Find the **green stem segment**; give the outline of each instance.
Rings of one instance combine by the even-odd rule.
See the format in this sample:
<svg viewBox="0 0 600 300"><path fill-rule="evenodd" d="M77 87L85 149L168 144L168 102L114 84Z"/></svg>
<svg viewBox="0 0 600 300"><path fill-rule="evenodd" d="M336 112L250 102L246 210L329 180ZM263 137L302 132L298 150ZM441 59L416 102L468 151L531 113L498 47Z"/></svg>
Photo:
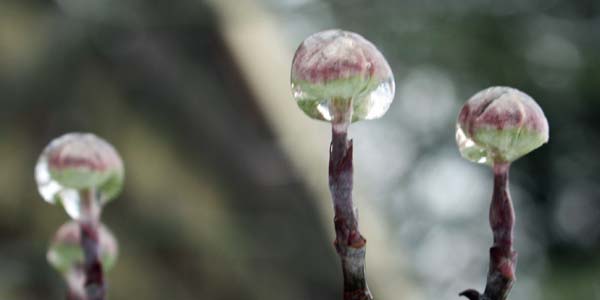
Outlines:
<svg viewBox="0 0 600 300"><path fill-rule="evenodd" d="M366 241L359 231L357 214L352 201L353 171L353 153L352 141L347 141L347 125L333 123L332 140L330 151L329 174L330 191L333 199L335 216L334 221L336 236L334 243L337 252L340 257L344 280L344 300L372 300L373 298L366 283L365 268Z"/></svg>
<svg viewBox="0 0 600 300"><path fill-rule="evenodd" d="M86 300L104 300L106 292L102 266L99 254L99 229L100 223L99 219L100 213L100 207L94 190L91 189L81 192L82 208L81 207L82 214L79 222L81 233L81 244L84 254L84 263L83 267L85 276L84 287L87 298Z"/></svg>
<svg viewBox="0 0 600 300"><path fill-rule="evenodd" d="M513 249L513 231L515 220L514 210L508 187L508 176L510 163L495 163L493 168L494 170L494 190L489 215L489 220L493 233L494 241L493 245L490 249L490 262L486 286L484 293L482 294L472 289L464 291L459 294L473 300L506 300L516 278L515 273L517 253Z"/></svg>

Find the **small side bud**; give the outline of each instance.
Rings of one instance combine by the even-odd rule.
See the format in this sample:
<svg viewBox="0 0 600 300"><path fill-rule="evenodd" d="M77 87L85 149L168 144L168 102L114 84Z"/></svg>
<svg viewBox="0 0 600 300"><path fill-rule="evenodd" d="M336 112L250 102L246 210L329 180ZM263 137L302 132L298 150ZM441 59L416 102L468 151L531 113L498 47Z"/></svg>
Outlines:
<svg viewBox="0 0 600 300"><path fill-rule="evenodd" d="M395 85L391 68L379 50L370 42L358 34L335 29L315 33L304 40L297 50L292 63L291 80L293 95L299 106L306 114L312 118L334 122L345 122L379 118L387 111L394 97ZM351 120L344 120L345 116Z"/></svg>
<svg viewBox="0 0 600 300"><path fill-rule="evenodd" d="M77 272L78 269L82 268L84 261L84 253L81 247L81 230L79 224L73 220L62 225L55 234L51 242L47 255L48 262L57 270L67 277L71 272ZM102 223L99 230L99 256L104 270L110 270L115 264L118 254L118 244L112 233Z"/></svg>
<svg viewBox="0 0 600 300"><path fill-rule="evenodd" d="M549 129L547 120L541 108L530 96L516 89L508 87L491 87L474 94L463 106L458 117L456 135L456 140L460 151L463 157L474 162L490 164L511 162L528 153L548 142L549 136Z"/></svg>

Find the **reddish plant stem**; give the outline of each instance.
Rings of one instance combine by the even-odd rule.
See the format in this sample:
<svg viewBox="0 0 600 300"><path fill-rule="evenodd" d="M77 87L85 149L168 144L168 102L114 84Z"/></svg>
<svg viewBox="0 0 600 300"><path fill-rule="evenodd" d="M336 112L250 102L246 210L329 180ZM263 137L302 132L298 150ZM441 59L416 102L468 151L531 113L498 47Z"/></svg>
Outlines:
<svg viewBox="0 0 600 300"><path fill-rule="evenodd" d="M473 290L467 290L459 294L473 300L506 300L516 278L515 273L517 253L512 249L513 241L513 229L515 221L514 210L508 187L509 182L508 178L510 163L496 163L493 168L494 170L494 190L489 215L489 219L493 234L493 245L490 249L490 261L485 290L483 294Z"/></svg>
<svg viewBox="0 0 600 300"><path fill-rule="evenodd" d="M329 184L334 206L334 222L336 234L334 245L339 256L340 256L344 280L343 300L372 300L373 298L366 283L365 266L366 241L360 233L358 227L358 217L352 201L353 171L353 150L352 141L347 141L347 126L338 126L334 124L332 132L332 141L330 149L329 176Z"/></svg>
<svg viewBox="0 0 600 300"><path fill-rule="evenodd" d="M79 221L81 233L81 244L84 254L84 263L83 267L85 276L84 289L87 296L87 300L105 300L105 288L103 270L99 255L99 223L100 210L94 190L89 190L81 193L82 197L82 215Z"/></svg>

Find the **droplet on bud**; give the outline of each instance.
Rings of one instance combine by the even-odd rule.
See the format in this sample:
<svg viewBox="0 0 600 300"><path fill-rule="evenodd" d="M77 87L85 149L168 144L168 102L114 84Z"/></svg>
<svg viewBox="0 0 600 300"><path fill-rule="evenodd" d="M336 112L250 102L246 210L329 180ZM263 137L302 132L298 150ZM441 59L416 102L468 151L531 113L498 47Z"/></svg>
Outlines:
<svg viewBox="0 0 600 300"><path fill-rule="evenodd" d="M84 253L81 247L81 230L79 224L73 220L62 225L55 234L51 242L47 255L47 260L53 267L66 276L72 272L76 272L83 266L84 260ZM118 254L118 244L112 233L102 223L98 230L99 248L99 256L104 270L110 270L115 264Z"/></svg>
<svg viewBox="0 0 600 300"><path fill-rule="evenodd" d="M338 114L345 114L350 107L351 121L375 119L381 117L388 109L394 97L395 85L391 68L379 50L370 42L356 33L339 30L328 30L313 34L303 41L296 52L292 63L291 76L292 93L298 105L306 114L312 118L328 121L332 121Z"/></svg>
<svg viewBox="0 0 600 300"><path fill-rule="evenodd" d="M97 197L101 206L118 195L122 187L124 176L124 169L122 161L115 149L104 140L92 134L86 133L69 133L53 140L44 150L38 160L35 170L35 176L39 192L45 201L54 204L58 202L62 204L69 215L75 219L79 219L81 212L81 193L87 190L93 191Z"/></svg>
<svg viewBox="0 0 600 300"><path fill-rule="evenodd" d="M541 108L530 96L516 89L508 87L491 87L474 94L463 106L458 117L456 133L456 140L462 156L474 162L490 164L513 161L539 147L549 140L549 129L547 120Z"/></svg>

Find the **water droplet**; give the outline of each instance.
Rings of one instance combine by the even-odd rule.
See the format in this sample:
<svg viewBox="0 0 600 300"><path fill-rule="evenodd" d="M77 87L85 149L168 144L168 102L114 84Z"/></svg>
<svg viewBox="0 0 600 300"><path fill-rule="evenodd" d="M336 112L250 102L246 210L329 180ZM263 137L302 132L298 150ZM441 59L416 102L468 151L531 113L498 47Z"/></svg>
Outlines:
<svg viewBox="0 0 600 300"><path fill-rule="evenodd" d="M379 85L372 91L363 96L353 101L354 110L353 117L353 121L362 120L370 120L379 118L384 115L389 108L394 98L395 90L395 84L393 76L392 76L379 83Z"/></svg>
<svg viewBox="0 0 600 300"><path fill-rule="evenodd" d="M493 164L497 162L511 162L539 147L548 141L549 136L547 119L538 104L528 95L518 90L508 87L490 87L475 94L462 106L457 119L457 127L456 140L461 152L465 158L480 163Z"/></svg>
<svg viewBox="0 0 600 300"><path fill-rule="evenodd" d="M80 244L81 242L81 230L79 224L73 220L62 225L55 234L47 253L47 260L53 267L66 276L75 271L83 265L84 261L84 254ZM105 225L101 224L99 228L99 251L100 259L105 270L109 270L115 263L118 255L118 244L112 233L108 229Z"/></svg>
<svg viewBox="0 0 600 300"><path fill-rule="evenodd" d="M367 91L359 94L348 100L352 102L353 111L352 120L354 122L362 120L370 120L379 118L386 113L394 99L395 87L393 76L391 76L385 80L380 82L376 87L367 89ZM335 109L332 98L322 98L322 92L309 89L302 89L301 85L292 83L293 96L300 108L308 115L313 118L328 121L332 121Z"/></svg>
<svg viewBox="0 0 600 300"><path fill-rule="evenodd" d="M121 188L124 173L122 163L120 158L112 146L100 138L92 134L70 133L53 140L42 152L35 167L35 177L40 195L47 202L53 204L61 204L72 219L80 219L82 215L82 194L88 191L93 191L99 205L103 205L117 195Z"/></svg>
<svg viewBox="0 0 600 300"><path fill-rule="evenodd" d="M330 121L333 119L333 114L331 110L330 109L330 104L325 100L323 100L319 102L317 106L317 110L325 120Z"/></svg>
<svg viewBox="0 0 600 300"><path fill-rule="evenodd" d="M333 118L341 118L335 122L348 121L350 109L352 109L352 121L376 119L385 114L394 98L395 86L393 75L390 66L379 50L370 42L363 37L355 33L339 30L326 30L312 35L305 39L297 50L292 63L291 76L291 87L293 96L300 108L310 117L331 122Z"/></svg>
<svg viewBox="0 0 600 300"><path fill-rule="evenodd" d="M472 139L467 136L458 123L456 126L456 141L460 152L463 157L471 161L482 164L491 164L493 161L490 156L492 154L484 147L482 147L475 143Z"/></svg>

